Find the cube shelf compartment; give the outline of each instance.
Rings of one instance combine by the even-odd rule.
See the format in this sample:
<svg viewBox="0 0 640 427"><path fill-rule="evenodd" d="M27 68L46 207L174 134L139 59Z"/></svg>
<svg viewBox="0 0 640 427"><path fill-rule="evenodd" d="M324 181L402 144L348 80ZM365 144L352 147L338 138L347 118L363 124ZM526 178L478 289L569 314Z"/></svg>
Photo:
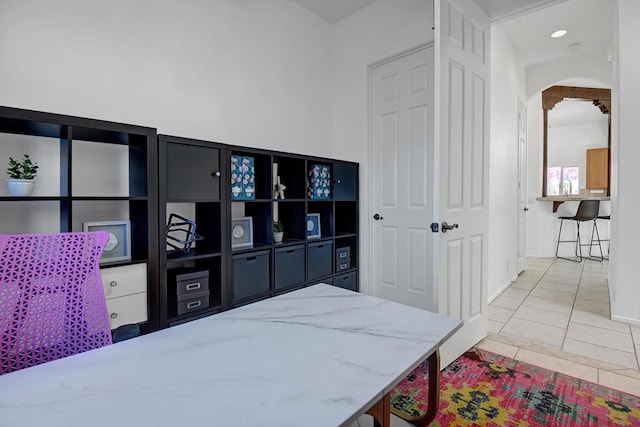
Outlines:
<svg viewBox="0 0 640 427"><path fill-rule="evenodd" d="M159 135L160 173L166 169L178 170L188 166L201 170L192 170L190 182L177 182L175 188L190 186L188 193L170 195L170 186L160 178L161 223L166 220L167 205L175 207L175 202L189 204L184 212L196 217L197 233L205 236L204 241L198 241L190 256L161 257L160 305L167 305L169 294L174 291L166 286L167 268L176 268L191 264L206 265L214 259L220 262L220 269L210 268L210 277L221 283L219 288L210 290L210 305L202 310L180 315L168 309L160 323L167 326L208 315L320 282L333 283L336 276L345 272L356 273L358 269L359 216L358 193L358 164L309 156L227 145L214 142ZM328 198L319 200L308 196L309 171L315 165L325 165L330 176ZM231 220L251 217L252 245L232 248ZM347 246L350 251L349 266L339 271L334 248ZM320 237L307 236L308 214L318 214ZM273 222L277 218L283 223L284 235L282 243L275 243L273 236ZM254 186L254 197L248 199L239 197L244 181ZM278 176L285 187L284 198L276 198L274 187ZM246 166L252 168L249 178L238 182L244 158ZM221 176L212 176L217 164ZM190 161L195 156L199 157L198 161Z"/></svg>
<svg viewBox="0 0 640 427"><path fill-rule="evenodd" d="M157 134L156 129L119 123L19 109L0 107L0 152L3 157L20 157L27 152L39 164L38 181L32 196L10 197L5 189L0 190L0 233L51 233L83 230L83 222L130 221L131 259L110 264L103 269L127 268L131 265L145 265L146 288L147 302L148 320L142 324L144 332L175 325L299 288L322 282L357 289L359 250L359 166L355 163L327 158L223 144L217 142ZM196 241L186 249L167 246L166 224L172 212L195 223ZM231 158L247 159L253 186L242 200L232 195ZM178 292L176 277L186 271L202 271L208 273L208 288L188 299ZM251 246L232 249L231 225L232 218L252 217ZM309 170L321 164L322 194L309 195ZM275 244L272 223L276 218L284 223L284 240ZM336 259L336 248L349 247L349 265ZM319 217L317 237L308 232L309 214ZM275 197L274 186L278 176L285 187L284 199Z"/></svg>
<svg viewBox="0 0 640 427"><path fill-rule="evenodd" d="M159 307L157 299L158 268L157 129L120 123L0 106L0 158L21 157L26 152L39 167L32 196L15 197L9 196L3 185L0 190L0 233L47 233L83 231L83 224L89 222L130 221L130 259L101 266L103 271L136 264L145 266L145 291L150 297L144 299L143 312L131 317L149 319L141 324L143 332L158 329ZM128 318L128 313L121 313L123 318Z"/></svg>

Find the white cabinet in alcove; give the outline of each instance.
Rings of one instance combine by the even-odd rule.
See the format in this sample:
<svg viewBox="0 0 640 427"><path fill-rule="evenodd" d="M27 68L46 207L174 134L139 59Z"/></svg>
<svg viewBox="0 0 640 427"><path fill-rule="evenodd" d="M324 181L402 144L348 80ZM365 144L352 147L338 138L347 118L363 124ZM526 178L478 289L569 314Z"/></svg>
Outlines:
<svg viewBox="0 0 640 427"><path fill-rule="evenodd" d="M118 267L105 267L101 268L102 281L106 299L111 329L115 329L120 326L126 324L141 323L148 320L147 297L147 265L143 263L127 265Z"/></svg>

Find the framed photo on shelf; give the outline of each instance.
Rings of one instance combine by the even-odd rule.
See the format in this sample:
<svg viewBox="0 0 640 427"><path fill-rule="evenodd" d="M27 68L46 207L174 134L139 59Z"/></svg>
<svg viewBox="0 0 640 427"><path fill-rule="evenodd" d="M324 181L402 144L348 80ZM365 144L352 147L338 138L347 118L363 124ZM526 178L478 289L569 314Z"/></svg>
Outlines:
<svg viewBox="0 0 640 427"><path fill-rule="evenodd" d="M243 248L249 248L253 247L253 222L252 217L244 217L232 219L231 231L232 243L232 249Z"/></svg>
<svg viewBox="0 0 640 427"><path fill-rule="evenodd" d="M316 238L320 238L321 236L320 217L320 213L308 213L307 216L307 238L311 239Z"/></svg>
<svg viewBox="0 0 640 427"><path fill-rule="evenodd" d="M117 221L87 222L83 222L83 231L88 232L107 231L109 237L100 260L100 265L117 262L127 261L131 261L131 232L129 220L119 220Z"/></svg>

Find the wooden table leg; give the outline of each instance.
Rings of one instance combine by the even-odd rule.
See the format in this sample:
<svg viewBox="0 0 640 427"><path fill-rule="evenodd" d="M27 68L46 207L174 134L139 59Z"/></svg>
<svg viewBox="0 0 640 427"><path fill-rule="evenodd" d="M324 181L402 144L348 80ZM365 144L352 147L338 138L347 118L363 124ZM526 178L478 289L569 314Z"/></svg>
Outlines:
<svg viewBox="0 0 640 427"><path fill-rule="evenodd" d="M414 425L425 426L431 423L436 417L439 405L440 391L440 357L439 352L437 349L429 358L429 384L428 403L427 412L424 417L420 419L420 423Z"/></svg>
<svg viewBox="0 0 640 427"><path fill-rule="evenodd" d="M436 417L439 405L440 391L440 358L439 351L437 350L428 358L429 366L429 376L427 408L426 412L422 417L416 418L409 417L405 414L399 411L394 411L394 415L395 415L405 420L418 427L424 427L430 424Z"/></svg>
<svg viewBox="0 0 640 427"><path fill-rule="evenodd" d="M390 427L390 393L387 393L385 396L367 411L366 414L371 415L374 419L374 427Z"/></svg>
<svg viewBox="0 0 640 427"><path fill-rule="evenodd" d="M419 418L408 418L397 413L394 414L414 425L420 427L424 427L430 424L436 417L439 405L440 397L440 359L439 350L437 350L428 358L429 366L429 385L427 407L425 415ZM390 426L390 393L388 393L382 399L369 409L366 413L374 418L374 427L386 427Z"/></svg>

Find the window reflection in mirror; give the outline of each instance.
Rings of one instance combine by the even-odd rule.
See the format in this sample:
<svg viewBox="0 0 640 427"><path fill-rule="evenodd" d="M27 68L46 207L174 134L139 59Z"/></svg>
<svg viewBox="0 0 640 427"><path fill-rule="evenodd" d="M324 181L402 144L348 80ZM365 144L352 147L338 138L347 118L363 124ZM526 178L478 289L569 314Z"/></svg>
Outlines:
<svg viewBox="0 0 640 427"><path fill-rule="evenodd" d="M609 191L610 103L610 89L602 89L561 86L554 86L543 91L544 136L543 181L543 196L555 196L598 195L607 196Z"/></svg>
<svg viewBox="0 0 640 427"><path fill-rule="evenodd" d="M547 168L547 196L571 196L580 194L580 166L567 166L557 167L553 166Z"/></svg>

